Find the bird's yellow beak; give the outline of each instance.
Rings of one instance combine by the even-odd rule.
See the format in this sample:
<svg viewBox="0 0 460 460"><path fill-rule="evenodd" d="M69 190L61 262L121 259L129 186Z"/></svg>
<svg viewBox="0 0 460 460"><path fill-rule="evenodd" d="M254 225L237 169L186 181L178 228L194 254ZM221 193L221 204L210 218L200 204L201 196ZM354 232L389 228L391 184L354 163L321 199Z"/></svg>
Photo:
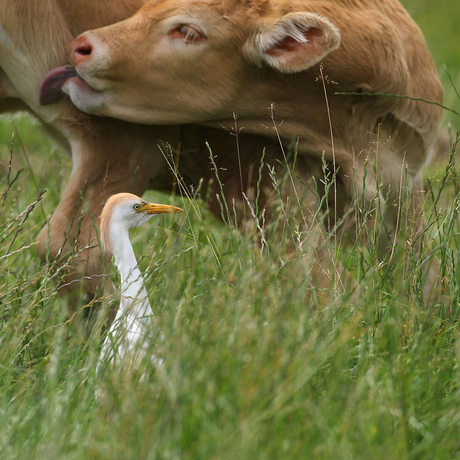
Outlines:
<svg viewBox="0 0 460 460"><path fill-rule="evenodd" d="M139 208L139 212L145 212L149 214L175 213L183 212L184 211L180 208L173 206L160 204L148 203Z"/></svg>

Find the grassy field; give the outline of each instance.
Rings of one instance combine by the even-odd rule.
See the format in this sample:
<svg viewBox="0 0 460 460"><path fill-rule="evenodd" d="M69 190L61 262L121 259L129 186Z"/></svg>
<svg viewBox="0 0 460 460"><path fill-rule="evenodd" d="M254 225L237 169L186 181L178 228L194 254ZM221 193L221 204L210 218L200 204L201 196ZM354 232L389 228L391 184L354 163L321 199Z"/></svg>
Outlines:
<svg viewBox="0 0 460 460"><path fill-rule="evenodd" d="M146 360L139 375L125 366L109 369L98 379L95 370L101 337L98 327L89 332L68 312L82 301L59 296L59 274L39 262L33 245L39 231L56 206L70 172L71 162L26 118L1 120L0 129L0 382L0 460L149 459L335 459L460 459L460 348L458 324L460 291L459 254L460 224L458 204L460 181L454 166L431 172L425 180L429 189L427 233L446 279L446 297L442 305L424 304L421 293L423 286L422 257L410 251L411 234L402 238L392 263L376 259L372 246L359 245L340 249L339 257L355 281L351 289L318 289L310 280L312 251L287 224L281 234L269 225L251 229L246 236L217 222L200 203L148 193L147 198L168 202L186 208L185 214L162 217L131 234L140 261L152 305L165 339L150 346L165 362L159 370ZM423 28L446 88L446 105L460 110L450 78L460 90L460 55L457 50L460 3L450 0L406 0L406 6ZM454 135L460 127L460 120L447 114L445 123ZM12 131L16 135L10 169L9 165ZM48 189L42 200L30 209L42 189Z"/></svg>

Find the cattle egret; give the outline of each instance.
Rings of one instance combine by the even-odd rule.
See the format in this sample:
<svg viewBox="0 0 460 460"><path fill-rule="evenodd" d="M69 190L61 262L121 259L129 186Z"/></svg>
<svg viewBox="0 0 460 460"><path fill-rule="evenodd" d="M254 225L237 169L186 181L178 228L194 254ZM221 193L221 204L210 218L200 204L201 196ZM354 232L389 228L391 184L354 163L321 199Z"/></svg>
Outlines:
<svg viewBox="0 0 460 460"><path fill-rule="evenodd" d="M103 365L117 357L121 359L129 353L143 352L147 344L145 338L148 333L150 323L153 312L151 308L143 280L129 237L129 230L144 223L156 214L183 212L180 208L167 205L149 203L131 193L119 193L110 197L102 210L100 229L101 242L103 251L113 254L121 279L121 294L120 307L103 344L97 367L97 373Z"/></svg>

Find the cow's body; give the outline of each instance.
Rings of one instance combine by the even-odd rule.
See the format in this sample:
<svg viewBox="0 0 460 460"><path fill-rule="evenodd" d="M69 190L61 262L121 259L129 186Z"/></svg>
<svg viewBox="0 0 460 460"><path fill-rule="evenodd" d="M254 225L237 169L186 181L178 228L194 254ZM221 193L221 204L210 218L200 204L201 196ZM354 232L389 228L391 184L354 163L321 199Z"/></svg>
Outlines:
<svg viewBox="0 0 460 460"><path fill-rule="evenodd" d="M86 291L92 293L100 284L100 276L90 277L101 272L101 259L95 238L94 221L97 225L102 206L109 196L120 191L131 191L140 195L151 185L171 191L173 176L167 168L161 149L167 142L174 147L180 141L191 157L203 162L203 170L211 170L205 144L211 130L205 133L200 128L189 142L183 138L179 126L157 127L128 123L116 120L89 116L78 110L68 99L49 106L39 104L39 90L42 79L54 67L68 63L68 46L74 37L88 28L100 27L128 17L143 4L145 0L113 0L106 2L87 0L72 1L68 0L1 0L0 5L0 113L23 110L37 117L48 131L72 154L73 168L71 176L58 207L51 218L50 229L44 228L39 236L39 254L44 260L49 249L51 259L64 258L73 249L76 240L80 252L66 278L67 283L85 277ZM184 170L188 185L198 186L199 178L195 166L193 175ZM231 137L222 132L228 141L230 151L235 143ZM75 288L79 284L71 282L69 288ZM91 250L81 250L89 245Z"/></svg>
<svg viewBox="0 0 460 460"><path fill-rule="evenodd" d="M414 191L419 189L422 166L429 160L441 116L439 107L410 99L378 96L338 95L334 93L386 93L442 103L442 90L435 68L420 31L397 0L292 0L216 1L150 0L130 19L111 26L86 33L75 41L72 47L73 60L80 77L70 78L62 87L78 107L86 112L144 123L201 123L210 126L234 126L233 113L238 115L238 124L247 132L281 138L285 145L298 138L298 151L305 158L319 160L323 152L329 162L336 164L351 201L356 191L370 203L377 192L381 201L390 198L386 220L387 229L391 233L396 229L399 212L398 202L402 183ZM277 124L277 132L273 129L270 106ZM322 62L324 79L319 73ZM376 164L370 168L366 170L365 164Z"/></svg>

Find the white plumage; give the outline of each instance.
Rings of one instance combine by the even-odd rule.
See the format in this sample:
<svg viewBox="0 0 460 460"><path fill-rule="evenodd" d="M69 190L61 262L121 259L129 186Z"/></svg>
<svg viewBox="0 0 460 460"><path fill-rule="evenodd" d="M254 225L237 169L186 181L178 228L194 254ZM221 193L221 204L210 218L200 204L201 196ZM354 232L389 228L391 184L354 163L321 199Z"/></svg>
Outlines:
<svg viewBox="0 0 460 460"><path fill-rule="evenodd" d="M103 344L97 368L99 372L101 366L118 358L122 359L129 353L143 353L147 344L145 337L150 328L151 318L153 314L144 284L129 237L129 230L144 223L156 214L182 212L182 209L173 206L148 203L135 195L128 193L120 193L110 197L102 210L100 230L102 248L106 252L112 253L121 278L121 292L120 307Z"/></svg>

